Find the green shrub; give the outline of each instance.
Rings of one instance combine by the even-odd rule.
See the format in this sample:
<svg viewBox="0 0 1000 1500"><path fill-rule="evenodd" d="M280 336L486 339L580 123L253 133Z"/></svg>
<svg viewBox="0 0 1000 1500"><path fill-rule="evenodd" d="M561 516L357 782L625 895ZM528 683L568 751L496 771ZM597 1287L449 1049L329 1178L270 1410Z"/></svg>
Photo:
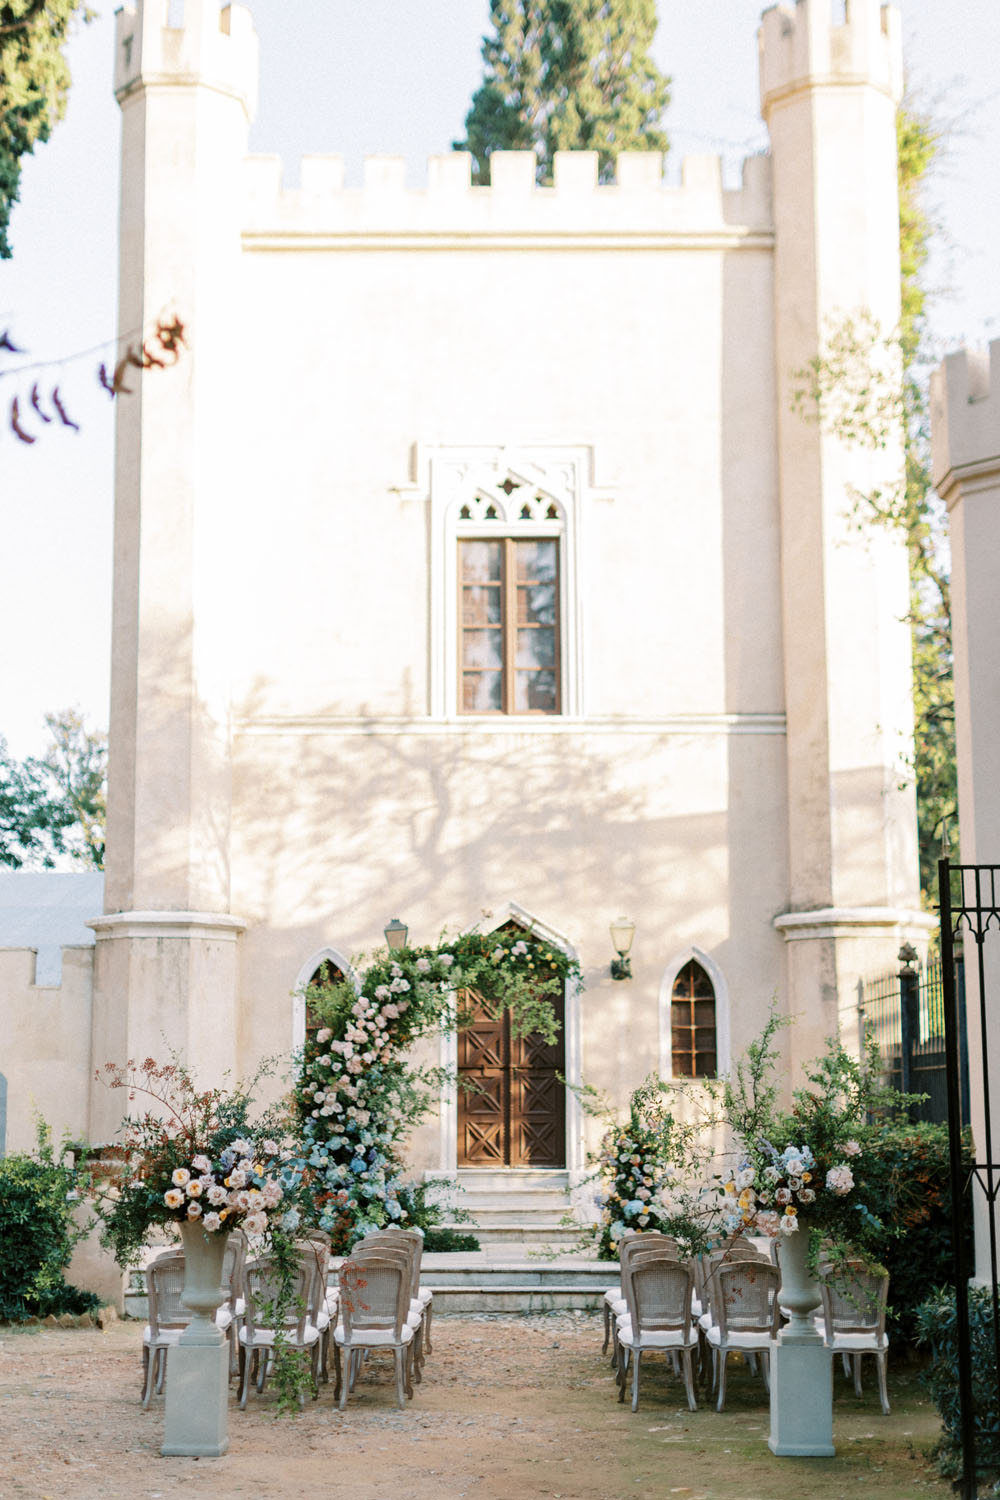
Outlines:
<svg viewBox="0 0 1000 1500"><path fill-rule="evenodd" d="M473 1235L459 1233L450 1228L431 1228L424 1231L423 1250L428 1253L465 1252L477 1251L481 1248L479 1240Z"/></svg>
<svg viewBox="0 0 1000 1500"><path fill-rule="evenodd" d="M0 1163L0 1321L22 1321L33 1316L91 1311L100 1304L96 1296L67 1284L63 1278L75 1245L87 1230L76 1225L72 1208L78 1196L79 1172L64 1159L55 1160L49 1129L40 1123L36 1153L6 1156Z"/></svg>
<svg viewBox="0 0 1000 1500"><path fill-rule="evenodd" d="M441 1179L431 1182L414 1182L403 1184L399 1190L399 1201L406 1215L399 1227L422 1229L424 1236L424 1252L441 1253L455 1251L476 1251L480 1249L479 1241L472 1234L463 1234L441 1224L446 1214L451 1222L472 1222L467 1211L438 1201L435 1195L454 1190L455 1183Z"/></svg>
<svg viewBox="0 0 1000 1500"><path fill-rule="evenodd" d="M870 1205L892 1234L878 1248L878 1256L890 1274L888 1329L896 1338L911 1343L916 1337L918 1308L931 1290L952 1283L953 1271L948 1133L945 1125L897 1123L885 1126L866 1158ZM971 1165L971 1147L965 1140L965 1166ZM968 1227L971 1247L971 1221Z"/></svg>
<svg viewBox="0 0 1000 1500"><path fill-rule="evenodd" d="M929 1348L931 1357L926 1380L946 1430L938 1447L938 1461L943 1473L953 1477L961 1473L962 1457L958 1378L958 1327L954 1292L940 1289L917 1309L915 1319L918 1341ZM976 1455L977 1475L995 1481L1000 1473L1000 1398L993 1327L992 1290L987 1287L969 1287L969 1317L972 1357L972 1385L975 1413Z"/></svg>

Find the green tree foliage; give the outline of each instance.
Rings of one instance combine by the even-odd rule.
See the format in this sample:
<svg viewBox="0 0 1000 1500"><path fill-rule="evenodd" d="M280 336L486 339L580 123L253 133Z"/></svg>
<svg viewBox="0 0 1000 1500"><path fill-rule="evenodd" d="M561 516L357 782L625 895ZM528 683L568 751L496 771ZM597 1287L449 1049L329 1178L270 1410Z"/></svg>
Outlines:
<svg viewBox="0 0 1000 1500"><path fill-rule="evenodd" d="M107 736L101 732L89 730L77 710L67 710L44 718L51 738L44 757L18 761L10 755L6 741L0 736L0 867L52 868L61 854L88 868L103 870Z"/></svg>
<svg viewBox="0 0 1000 1500"><path fill-rule="evenodd" d="M922 282L932 228L923 206L923 187L940 148L941 136L930 115L906 99L897 114L901 319L896 330L885 330L864 310L841 320L828 334L818 355L800 375L803 383L796 395L798 410L847 442L878 450L904 436L905 470L901 483L853 495L858 524L888 526L905 535L909 558L915 728L913 771L917 792L921 885L928 903L936 902L936 864L944 826L954 825L957 814L949 560L946 516L931 481L926 292Z"/></svg>
<svg viewBox="0 0 1000 1500"><path fill-rule="evenodd" d="M47 142L56 123L64 116L71 76L62 48L75 17L91 18L82 0L0 0L0 258L9 259L13 251L7 234L13 205L18 201L22 157L33 151L36 142Z"/></svg>
<svg viewBox="0 0 1000 1500"><path fill-rule="evenodd" d="M61 806L71 815L63 835L63 847L75 861L91 869L102 870L104 865L106 807L107 734L88 729L82 716L76 709L44 716L50 742L43 761L51 783L57 788Z"/></svg>
<svg viewBox="0 0 1000 1500"><path fill-rule="evenodd" d="M489 181L489 157L493 150L536 150L538 182L551 182L555 150L597 150L602 182L613 177L615 155L628 150L667 150L668 142L660 124L669 100L669 80L658 69L648 53L657 27L655 0L491 0L492 33L483 40L484 78L466 118L466 138L454 145L473 154L475 181Z"/></svg>
<svg viewBox="0 0 1000 1500"><path fill-rule="evenodd" d="M44 764L32 758L19 762L10 755L6 740L0 737L0 866L18 869L25 865L50 869L62 848L62 836L66 823L64 806L53 794Z"/></svg>

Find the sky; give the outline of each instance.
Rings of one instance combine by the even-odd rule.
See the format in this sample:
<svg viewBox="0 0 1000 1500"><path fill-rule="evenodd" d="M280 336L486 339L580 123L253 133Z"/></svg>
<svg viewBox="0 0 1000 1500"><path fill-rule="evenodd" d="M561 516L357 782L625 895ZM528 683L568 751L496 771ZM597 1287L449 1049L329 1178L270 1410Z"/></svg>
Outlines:
<svg viewBox="0 0 1000 1500"><path fill-rule="evenodd" d="M99 17L74 35L68 47L73 83L66 120L23 166L21 198L12 220L13 261L0 262L0 324L27 353L0 356L0 732L17 757L42 751L45 713L76 705L99 728L108 722L113 486L113 405L93 373L115 340L119 116L111 91L113 7L104 0L90 0ZM481 76L480 44L488 25L489 0L249 0L262 47L260 100L250 150L282 155L287 185L297 185L299 157L311 152L344 154L349 185L359 183L366 153L405 155L410 186L422 186L427 156L445 151L462 133L464 116ZM930 208L942 228L929 270L933 334L940 351L1000 336L1000 175L994 143L1000 139L1000 5L996 0L900 0L909 85L946 129L948 147L931 183ZM667 175L676 180L685 154L721 154L729 182L735 185L741 160L767 144L758 112L756 33L762 6L755 0L659 0L660 23L653 55L674 82L666 124L671 143ZM66 410L82 429L51 428L30 448L7 428L12 370L30 361L48 383L57 379Z"/></svg>

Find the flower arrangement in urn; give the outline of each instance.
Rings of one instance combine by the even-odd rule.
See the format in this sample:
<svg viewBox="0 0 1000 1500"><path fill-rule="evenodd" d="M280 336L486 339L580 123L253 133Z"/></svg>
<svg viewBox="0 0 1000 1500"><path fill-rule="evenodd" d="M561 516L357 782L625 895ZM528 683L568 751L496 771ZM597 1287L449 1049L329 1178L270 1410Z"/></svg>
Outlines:
<svg viewBox="0 0 1000 1500"><path fill-rule="evenodd" d="M773 1237L798 1232L800 1209L810 1225L821 1216L828 1217L824 1193L843 1199L857 1186L849 1160L862 1155L862 1147L856 1139L849 1139L834 1148L836 1154L846 1159L835 1162L824 1171L809 1146L801 1142L789 1144L781 1152L767 1137L760 1137L733 1178L726 1182L723 1192L733 1201L724 1219L727 1232L750 1228Z"/></svg>
<svg viewBox="0 0 1000 1500"><path fill-rule="evenodd" d="M782 1238L810 1232L809 1262L814 1267L823 1237L846 1250L874 1256L883 1246L889 1230L876 1210L881 1201L876 1186L877 1173L865 1171L877 1152L878 1135L885 1118L907 1103L907 1098L882 1082L878 1051L871 1044L858 1060L851 1057L836 1039L830 1042L824 1055L805 1069L805 1086L795 1089L789 1110L777 1110L773 1073L777 1055L772 1043L781 1022L773 1014L761 1037L752 1045L723 1088L723 1118L737 1139L736 1170L722 1178L723 1227L727 1233L748 1232Z"/></svg>
<svg viewBox="0 0 1000 1500"><path fill-rule="evenodd" d="M248 1122L253 1092L260 1076L227 1092L218 1088L199 1090L190 1072L176 1061L161 1066L149 1057L140 1064L130 1061L124 1066L109 1063L98 1077L112 1089L125 1089L130 1102L142 1095L150 1104L143 1113L125 1118L113 1151L114 1172L103 1184L99 1209L103 1222L102 1239L121 1265L131 1264L154 1230L196 1222L209 1234L222 1234L239 1225L249 1234L264 1234L275 1220L295 1213L285 1201L285 1188L281 1179L281 1122L272 1112L253 1126Z"/></svg>

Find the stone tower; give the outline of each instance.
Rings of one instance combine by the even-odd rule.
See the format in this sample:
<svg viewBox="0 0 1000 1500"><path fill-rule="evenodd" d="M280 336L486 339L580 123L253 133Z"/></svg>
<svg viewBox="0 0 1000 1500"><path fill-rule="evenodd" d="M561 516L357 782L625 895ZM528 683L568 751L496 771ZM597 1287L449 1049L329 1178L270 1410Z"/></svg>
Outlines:
<svg viewBox="0 0 1000 1500"><path fill-rule="evenodd" d="M175 310L191 328L190 347L175 370L135 379L139 389L118 407L108 859L104 916L97 921L93 1062L176 1052L205 1078L217 1078L235 1063L238 919L230 913L229 839L231 780L226 669L228 600L224 537L238 503L225 465L230 432L228 342L237 304L240 245L240 172L256 97L257 45L249 13L211 0L146 0L117 13L115 88L123 118L119 329L131 341ZM121 1112L97 1090L91 1130Z"/></svg>
<svg viewBox="0 0 1000 1500"><path fill-rule="evenodd" d="M805 1056L814 1055L822 1036L838 1031L852 1042L857 1022L850 1016L858 976L886 963L886 939L926 936L927 920L920 921L916 874L914 795L906 770L912 747L907 559L902 539L871 527L862 533L852 521L852 493L874 490L903 474L902 434L878 455L845 443L792 409L802 374L843 319L864 314L890 336L900 318L895 113L902 87L899 15L878 0L848 0L842 23L834 22L830 0L800 0L765 12L760 32L761 100L772 144L775 236L775 328L788 780L789 913L776 921L788 941L790 1009L808 1011L813 1036L796 1027Z"/></svg>

